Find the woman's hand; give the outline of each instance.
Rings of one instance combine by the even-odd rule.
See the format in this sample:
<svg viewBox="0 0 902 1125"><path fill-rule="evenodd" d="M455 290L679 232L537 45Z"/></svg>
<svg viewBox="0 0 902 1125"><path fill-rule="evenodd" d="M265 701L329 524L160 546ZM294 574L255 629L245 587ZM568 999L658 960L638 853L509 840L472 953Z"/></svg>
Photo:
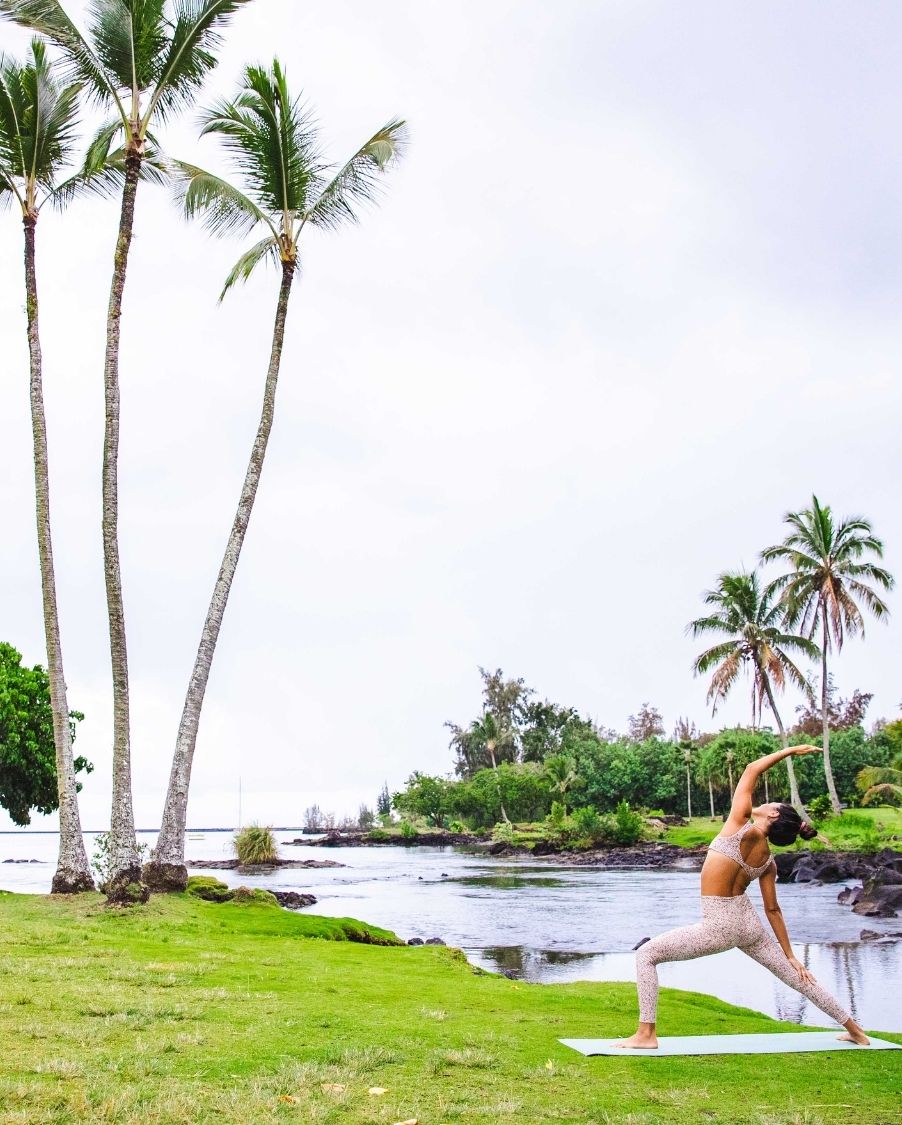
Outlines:
<svg viewBox="0 0 902 1125"><path fill-rule="evenodd" d="M796 756L802 756L815 753L822 753L822 748L811 744L803 744L791 747L791 753Z"/></svg>
<svg viewBox="0 0 902 1125"><path fill-rule="evenodd" d="M789 957L789 962L797 972L803 983L812 984L817 983L815 978L803 964L794 957Z"/></svg>

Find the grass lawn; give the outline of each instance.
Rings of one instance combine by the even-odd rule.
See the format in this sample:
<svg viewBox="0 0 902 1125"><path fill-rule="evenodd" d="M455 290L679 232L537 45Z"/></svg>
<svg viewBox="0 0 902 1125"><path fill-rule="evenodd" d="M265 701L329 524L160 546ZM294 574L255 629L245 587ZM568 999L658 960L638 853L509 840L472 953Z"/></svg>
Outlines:
<svg viewBox="0 0 902 1125"><path fill-rule="evenodd" d="M902 809L885 807L850 809L841 817L826 821L822 826L822 830L831 847L840 850L858 850L865 842L869 845L873 842L878 848L887 847L902 848ZM715 822L707 817L693 817L688 826L668 828L662 838L667 842L686 847L709 843L724 825L719 817ZM794 846L795 850L812 849L812 842L798 840ZM814 850L825 845L819 841L813 841ZM866 821L872 832L862 828Z"/></svg>
<svg viewBox="0 0 902 1125"><path fill-rule="evenodd" d="M260 903L210 903L183 896L154 897L147 906L123 912L106 911L98 895L67 900L0 893L0 1122L126 1122L130 1124L304 1122L384 1125L417 1119L419 1125L560 1122L579 1123L736 1123L817 1125L836 1122L887 1125L898 1123L902 1092L902 1056L893 1052L711 1058L585 1059L557 1044L557 1037L611 1036L632 1031L636 1008L634 989L624 984L529 985L474 971L453 949L384 947L310 936L344 937L344 923L294 914ZM749 1032L796 1028L697 994L663 991L659 1023L662 1033Z"/></svg>

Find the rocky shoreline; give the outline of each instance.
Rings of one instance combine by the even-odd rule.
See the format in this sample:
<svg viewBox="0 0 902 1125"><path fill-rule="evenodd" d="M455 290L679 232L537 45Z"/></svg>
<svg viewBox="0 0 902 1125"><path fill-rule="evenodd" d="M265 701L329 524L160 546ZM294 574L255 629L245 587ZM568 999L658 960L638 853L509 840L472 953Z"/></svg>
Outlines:
<svg viewBox="0 0 902 1125"><path fill-rule="evenodd" d="M234 870L240 874L268 874L281 868L304 868L308 869L325 868L342 868L348 866L340 862L329 860L285 860L280 858L272 863L255 865L241 865L237 859L217 860L186 860L186 866L190 869L226 870Z"/></svg>
<svg viewBox="0 0 902 1125"><path fill-rule="evenodd" d="M877 853L823 852L786 852L776 856L779 881L784 882L829 884L851 880L861 880L861 886L845 887L836 898L840 904L849 905L854 913L865 917L896 918L902 908L902 852L886 849Z"/></svg>

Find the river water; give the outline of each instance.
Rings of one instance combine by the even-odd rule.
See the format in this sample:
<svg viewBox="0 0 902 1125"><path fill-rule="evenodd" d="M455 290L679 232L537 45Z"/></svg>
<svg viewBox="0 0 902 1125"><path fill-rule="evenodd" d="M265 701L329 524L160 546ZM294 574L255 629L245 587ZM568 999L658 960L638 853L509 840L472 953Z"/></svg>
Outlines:
<svg viewBox="0 0 902 1125"><path fill-rule="evenodd" d="M614 870L567 866L527 857L497 859L450 848L322 848L289 845L299 832L278 833L284 858L331 860L347 865L341 868L281 869L267 876L240 876L232 871L210 871L228 884L313 892L319 901L311 912L332 916L352 916L392 930L403 938L436 936L464 950L472 962L492 971L507 970L533 982L634 980L634 958L630 950L640 938L699 920L697 870ZM798 958L869 1028L902 1032L902 942L861 943L858 936L863 927L883 933L902 932L902 919L863 919L835 901L841 885L787 885L779 886L779 897ZM662 986L698 991L793 1022L830 1027L830 1018L736 950L703 959L662 965L659 970ZM58 846L55 833L0 833L0 859L39 860L35 863L0 863L0 889L29 893L48 892ZM189 836L187 852L191 859L231 859L231 833L207 832ZM140 833L138 839L151 847L156 833ZM748 893L761 909L756 888ZM87 834L86 843L91 854L94 836Z"/></svg>

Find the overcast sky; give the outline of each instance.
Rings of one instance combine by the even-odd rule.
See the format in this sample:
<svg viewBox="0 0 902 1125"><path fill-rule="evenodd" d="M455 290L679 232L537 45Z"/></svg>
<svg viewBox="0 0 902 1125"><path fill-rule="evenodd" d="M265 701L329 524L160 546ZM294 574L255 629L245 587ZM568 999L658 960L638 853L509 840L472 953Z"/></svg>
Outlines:
<svg viewBox="0 0 902 1125"><path fill-rule="evenodd" d="M245 819L295 825L313 801L343 814L373 800L384 779L397 789L412 770L450 770L445 719L467 722L480 710L479 664L524 677L540 694L621 730L644 699L710 729L750 718L746 687L712 720L684 630L720 570L755 564L759 549L781 538L784 511L806 505L813 490L840 515L864 513L886 542L889 569L902 572L899 500L902 310L902 11L896 3L578 2L363 0L258 0L237 17L202 103L233 90L244 62L282 58L292 84L315 107L331 151L340 160L394 114L410 121L410 152L361 226L310 239L291 306L273 438L207 692L192 782L189 825L233 825L241 777ZM121 549L132 690L132 739L136 822L150 828L158 821L187 679L258 419L278 281L270 270L216 306L224 275L245 246L186 227L163 191L141 188L125 303L122 352ZM70 705L85 712L76 747L97 765L81 796L85 827L109 823L111 692L100 536L103 330L118 207L91 201L39 222L39 275L56 559ZM45 662L35 531L19 221L0 215L0 446L3 450L0 633L32 663ZM898 715L902 686L897 617L848 645L834 667L839 691L873 690L872 718ZM164 134L170 152L219 167L215 141L198 142L190 114ZM2 48L21 53L27 37L2 25Z"/></svg>

